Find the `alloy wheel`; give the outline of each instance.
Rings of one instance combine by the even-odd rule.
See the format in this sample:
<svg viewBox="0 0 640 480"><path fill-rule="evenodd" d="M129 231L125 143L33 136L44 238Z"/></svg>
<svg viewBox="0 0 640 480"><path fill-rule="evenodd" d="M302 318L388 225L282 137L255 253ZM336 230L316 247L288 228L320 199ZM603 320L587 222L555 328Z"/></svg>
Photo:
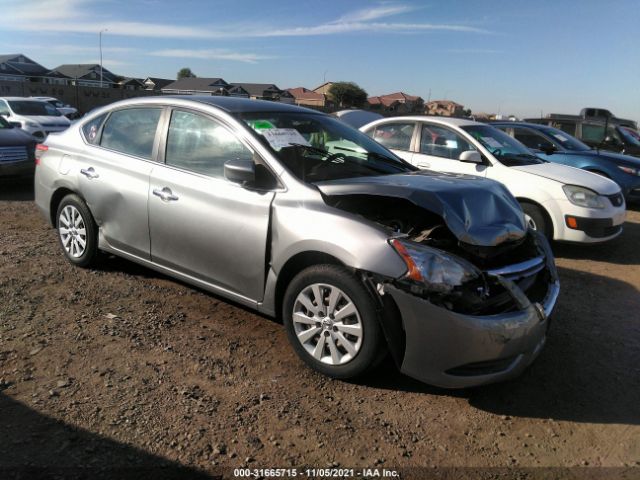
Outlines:
<svg viewBox="0 0 640 480"><path fill-rule="evenodd" d="M298 295L294 303L292 318L294 330L298 340L307 352L316 360L329 365L343 365L354 359L358 353L363 343L363 325L356 304L340 289L330 284L315 283L304 288Z"/></svg>
<svg viewBox="0 0 640 480"><path fill-rule="evenodd" d="M74 205L67 205L62 210L59 217L59 233L63 248L70 257L77 258L81 257L85 252L87 244L87 235L85 222L79 210Z"/></svg>

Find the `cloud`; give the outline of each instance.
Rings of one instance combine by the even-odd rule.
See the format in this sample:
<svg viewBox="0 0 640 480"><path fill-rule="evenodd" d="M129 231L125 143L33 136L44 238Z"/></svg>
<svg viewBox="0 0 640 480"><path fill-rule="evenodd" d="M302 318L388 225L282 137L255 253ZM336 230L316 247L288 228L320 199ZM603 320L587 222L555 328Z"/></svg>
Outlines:
<svg viewBox="0 0 640 480"><path fill-rule="evenodd" d="M405 5L399 5L381 4L377 6L348 13L340 17L336 22L337 23L364 22L409 12L417 9L416 7Z"/></svg>
<svg viewBox="0 0 640 480"><path fill-rule="evenodd" d="M223 60L250 63L255 63L260 60L272 59L273 57L260 55L253 53L244 53L221 49L202 50L182 49L166 49L152 52L149 55L164 57L189 58L215 60Z"/></svg>
<svg viewBox="0 0 640 480"><path fill-rule="evenodd" d="M9 0L13 7L6 10L3 26L7 29L27 31L95 34L106 27L108 35L135 37L183 39L218 39L317 36L371 32L372 33L420 33L436 31L481 34L492 33L487 30L463 24L431 23L379 22L373 21L383 18L413 11L415 7L402 4L380 3L372 7L348 12L334 20L314 25L286 26L252 25L238 25L219 27L208 25L190 25L186 26L105 18L100 20L98 15L89 13L90 0L33 0L26 6L13 0Z"/></svg>
<svg viewBox="0 0 640 480"><path fill-rule="evenodd" d="M472 48L458 48L454 49L447 49L446 51L450 53L459 54L496 54L505 53L501 50L490 49Z"/></svg>

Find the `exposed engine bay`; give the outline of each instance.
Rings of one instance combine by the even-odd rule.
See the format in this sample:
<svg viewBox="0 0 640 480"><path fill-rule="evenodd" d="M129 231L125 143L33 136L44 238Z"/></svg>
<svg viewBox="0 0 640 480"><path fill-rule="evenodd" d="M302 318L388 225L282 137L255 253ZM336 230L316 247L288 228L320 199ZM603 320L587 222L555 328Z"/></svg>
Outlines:
<svg viewBox="0 0 640 480"><path fill-rule="evenodd" d="M537 234L530 232L521 238L504 242L492 247L473 245L459 240L448 227L440 216L403 198L356 194L346 195L326 196L325 201L332 206L359 215L388 229L391 236L395 234L421 245L446 252L470 264L470 274L466 276L464 282L457 283L444 281L439 274L432 282L428 277L421 283L401 279L394 282L395 286L428 300L434 304L459 313L484 315L500 313L520 308L509 286L512 280L527 296L531 302L542 301L549 281L547 269L543 269L531 274L516 275L511 279L497 278L490 271L547 256L539 243ZM388 280L376 279L383 283Z"/></svg>

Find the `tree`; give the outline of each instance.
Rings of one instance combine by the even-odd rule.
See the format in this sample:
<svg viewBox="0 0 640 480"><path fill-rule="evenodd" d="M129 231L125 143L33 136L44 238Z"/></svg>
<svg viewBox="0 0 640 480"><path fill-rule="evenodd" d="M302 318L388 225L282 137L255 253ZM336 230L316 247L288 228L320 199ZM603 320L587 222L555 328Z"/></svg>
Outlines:
<svg viewBox="0 0 640 480"><path fill-rule="evenodd" d="M186 67L180 69L177 74L177 79L196 77L196 75L192 72L190 68Z"/></svg>
<svg viewBox="0 0 640 480"><path fill-rule="evenodd" d="M341 107L359 107L363 106L367 99L367 92L356 84L352 82L335 82L329 88L328 93L334 102Z"/></svg>

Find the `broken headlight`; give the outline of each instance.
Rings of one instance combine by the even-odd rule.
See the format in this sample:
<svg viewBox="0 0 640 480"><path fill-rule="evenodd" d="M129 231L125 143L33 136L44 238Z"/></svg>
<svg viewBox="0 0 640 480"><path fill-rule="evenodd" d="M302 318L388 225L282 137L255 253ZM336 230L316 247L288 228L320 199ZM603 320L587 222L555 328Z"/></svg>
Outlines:
<svg viewBox="0 0 640 480"><path fill-rule="evenodd" d="M448 292L470 281L483 277L481 271L470 263L460 258L432 248L424 246L408 240L396 238L390 240L390 244L402 258L407 266L407 272L403 278L425 285L430 291Z"/></svg>

